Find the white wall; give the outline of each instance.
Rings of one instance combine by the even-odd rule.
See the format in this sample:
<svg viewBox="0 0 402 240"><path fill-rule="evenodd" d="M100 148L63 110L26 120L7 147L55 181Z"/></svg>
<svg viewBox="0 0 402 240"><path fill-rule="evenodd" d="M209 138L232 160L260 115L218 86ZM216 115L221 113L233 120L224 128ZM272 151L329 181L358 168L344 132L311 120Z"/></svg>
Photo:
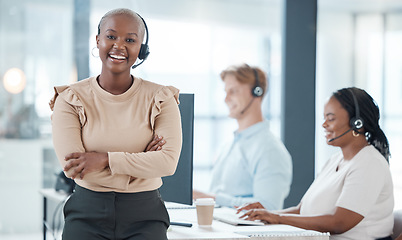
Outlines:
<svg viewBox="0 0 402 240"><path fill-rule="evenodd" d="M8 140L0 139L0 184L1 188L0 201L0 233L9 233L17 232L21 233L41 230L42 223L42 199L39 193L39 189L42 188L43 180L43 149L51 147L50 140Z"/></svg>

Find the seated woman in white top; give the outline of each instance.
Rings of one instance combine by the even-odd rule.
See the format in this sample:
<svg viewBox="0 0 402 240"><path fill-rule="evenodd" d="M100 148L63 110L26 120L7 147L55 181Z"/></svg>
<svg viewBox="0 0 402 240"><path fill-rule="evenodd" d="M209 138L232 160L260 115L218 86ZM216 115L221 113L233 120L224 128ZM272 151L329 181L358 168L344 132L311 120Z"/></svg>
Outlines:
<svg viewBox="0 0 402 240"><path fill-rule="evenodd" d="M273 224L286 224L306 229L332 233L330 240L339 239L389 239L392 232L394 199L393 194L393 185L388 163L389 153L389 145L386 137L379 125L379 108L369 94L363 90L356 88L343 88L333 94L326 104L324 110L324 121L322 125L325 130L327 144L342 148L339 153L331 157L297 206L280 211L273 212L263 209L259 203L252 203L238 209L238 211L249 210L242 217L251 220L258 219Z"/></svg>

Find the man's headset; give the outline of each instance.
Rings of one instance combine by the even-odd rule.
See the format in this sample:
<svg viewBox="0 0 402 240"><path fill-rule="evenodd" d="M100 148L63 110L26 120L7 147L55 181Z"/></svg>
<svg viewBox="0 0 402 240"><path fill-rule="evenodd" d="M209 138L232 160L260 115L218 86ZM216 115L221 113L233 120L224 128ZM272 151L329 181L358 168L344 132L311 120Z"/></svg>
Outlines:
<svg viewBox="0 0 402 240"><path fill-rule="evenodd" d="M264 91L262 87L260 85L258 74L257 70L254 67L253 70L255 77L255 85L252 89L252 95L255 97L261 97L263 95Z"/></svg>
<svg viewBox="0 0 402 240"><path fill-rule="evenodd" d="M144 19L137 13L137 14L141 19L144 24L145 29L146 37L145 43L142 43L141 46L138 57L138 59L142 60L141 62L132 66L132 70L133 69L142 64L147 58L150 53L149 49L148 42L149 35L147 25Z"/></svg>
<svg viewBox="0 0 402 240"><path fill-rule="evenodd" d="M255 97L261 97L263 95L264 91L264 90L260 85L258 74L257 70L254 68L252 68L255 76L255 84L253 88L251 90L253 91L251 92L253 97L252 98L248 104L240 113L240 114L244 114L246 111L251 105L254 100Z"/></svg>
<svg viewBox="0 0 402 240"><path fill-rule="evenodd" d="M345 132L338 136L328 140L328 142L331 142L343 136L352 130L358 133L360 133L359 131L364 125L363 119L360 117L360 113L359 106L356 96L354 94L352 89L349 89L349 92L350 90L354 102L355 108L355 117L352 117L350 120L350 124L351 128Z"/></svg>

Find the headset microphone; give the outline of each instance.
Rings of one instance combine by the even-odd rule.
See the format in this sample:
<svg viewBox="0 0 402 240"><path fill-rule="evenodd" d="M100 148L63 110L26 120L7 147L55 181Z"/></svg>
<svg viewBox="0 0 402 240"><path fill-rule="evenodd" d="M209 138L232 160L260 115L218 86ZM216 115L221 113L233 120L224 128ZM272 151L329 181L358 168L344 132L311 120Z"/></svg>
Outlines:
<svg viewBox="0 0 402 240"><path fill-rule="evenodd" d="M141 44L140 50L139 52L138 59L142 60L141 62L132 66L132 70L133 69L137 67L143 63L147 58L150 53L149 49L148 42L149 35L147 25L144 19L137 13L138 16L140 17L144 24L146 36L146 39L144 44Z"/></svg>
<svg viewBox="0 0 402 240"><path fill-rule="evenodd" d="M342 134L338 136L328 140L328 142L331 142L343 136L352 130L354 129L352 128L350 128L350 129L346 131Z"/></svg>
<svg viewBox="0 0 402 240"><path fill-rule="evenodd" d="M251 105L254 99L254 96L249 103L240 113L241 115L245 113L245 112Z"/></svg>

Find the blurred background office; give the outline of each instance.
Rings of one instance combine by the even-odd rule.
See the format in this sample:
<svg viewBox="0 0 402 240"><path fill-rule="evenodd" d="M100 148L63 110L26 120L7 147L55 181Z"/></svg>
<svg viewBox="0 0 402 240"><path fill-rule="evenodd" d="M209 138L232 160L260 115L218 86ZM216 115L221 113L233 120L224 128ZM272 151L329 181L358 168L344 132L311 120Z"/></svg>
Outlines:
<svg viewBox="0 0 402 240"><path fill-rule="evenodd" d="M42 200L38 189L53 187L60 168L52 147L49 101L53 94L53 86L69 84L86 77L98 74L101 67L101 60L91 55L91 50L95 45L98 21L103 14L112 8L125 7L135 10L145 18L149 29L149 45L151 54L143 65L134 70L133 74L161 84L175 86L185 93L195 93L194 172L194 188L207 191L209 184L209 175L218 150L236 128L236 122L226 116L228 111L224 103L225 92L218 74L227 66L244 62L261 67L269 75L269 91L264 101L263 110L265 116L270 122L272 131L280 137L284 137L284 114L282 106L286 93L283 89L284 49L284 8L286 0L122 0L20 0L16 1L0 0L0 190L0 239L41 239ZM327 97L337 89L353 85L365 89L376 99L381 111L381 124L389 140L392 154L390 164L395 186L395 209L402 208L402 69L402 0L318 0L316 27L312 24L312 32L316 33L315 84L306 94L314 95L315 100L312 135L316 140L311 164L306 164L306 168L313 168L316 174L331 154L339 149L326 146L322 129L323 107ZM294 124L285 128L302 141L304 136L299 135L300 126Z"/></svg>

